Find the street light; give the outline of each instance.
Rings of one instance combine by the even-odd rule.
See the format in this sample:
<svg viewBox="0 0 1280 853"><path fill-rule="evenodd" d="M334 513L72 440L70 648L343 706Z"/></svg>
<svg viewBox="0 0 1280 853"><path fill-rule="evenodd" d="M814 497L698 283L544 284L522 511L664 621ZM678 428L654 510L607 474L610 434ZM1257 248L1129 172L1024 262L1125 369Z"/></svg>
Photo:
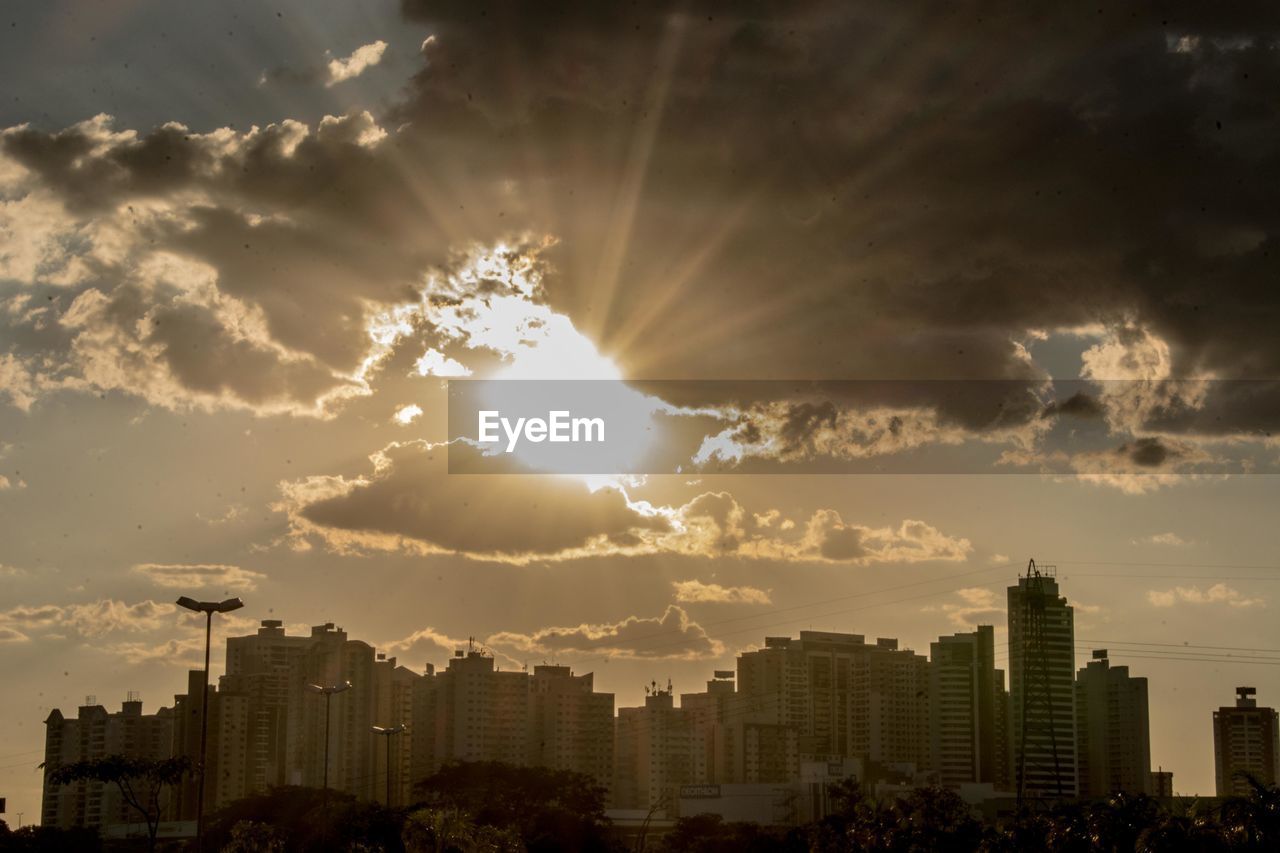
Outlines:
<svg viewBox="0 0 1280 853"><path fill-rule="evenodd" d="M391 727L372 726L372 733L385 737L386 749L386 804L389 809L393 806L392 799L391 740L392 736L403 732L406 728L402 723Z"/></svg>
<svg viewBox="0 0 1280 853"><path fill-rule="evenodd" d="M327 822L328 808L328 796L329 786L328 781L329 767L331 700L333 695L344 692L352 687L350 680L339 684L324 686L317 684L308 684L307 689L311 692L325 696L325 754L323 775L324 781L323 808Z"/></svg>
<svg viewBox="0 0 1280 853"><path fill-rule="evenodd" d="M175 602L183 608L206 615L206 637L204 661L201 721L201 734L199 764L197 812L196 818L197 828L197 850L203 850L203 817L208 723L207 719L211 630L212 617L214 613L227 613L241 608L245 605L239 597L216 602L198 601L184 595Z"/></svg>

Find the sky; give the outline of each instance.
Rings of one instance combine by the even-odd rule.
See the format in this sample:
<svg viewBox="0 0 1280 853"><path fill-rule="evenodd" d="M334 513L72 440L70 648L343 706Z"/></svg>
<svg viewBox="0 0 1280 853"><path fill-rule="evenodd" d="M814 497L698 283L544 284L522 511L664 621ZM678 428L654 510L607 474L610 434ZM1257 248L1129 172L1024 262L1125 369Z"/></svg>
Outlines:
<svg viewBox="0 0 1280 853"><path fill-rule="evenodd" d="M201 626L172 605L178 595L241 595L246 609L218 621L215 642L276 617L296 632L331 620L418 670L475 637L505 667L564 662L631 706L653 679L689 693L764 638L811 628L894 638L921 652L939 635L1004 621L1004 591L1030 559L1053 565L1075 610L1078 664L1096 647L1150 682L1152 762L1174 772L1178 792L1213 792L1211 712L1248 683L1264 705L1280 703L1275 589L1280 291L1275 288L1280 13L1265 4L1031 10L1020 4L661 2L613 8L589 1L173 3L108 0L10 5L0 16L0 486L0 796L29 823L38 813L44 716L94 696L110 708L139 690L148 709L170 703L201 654ZM664 406L680 473L450 475L449 379L612 379Z"/></svg>

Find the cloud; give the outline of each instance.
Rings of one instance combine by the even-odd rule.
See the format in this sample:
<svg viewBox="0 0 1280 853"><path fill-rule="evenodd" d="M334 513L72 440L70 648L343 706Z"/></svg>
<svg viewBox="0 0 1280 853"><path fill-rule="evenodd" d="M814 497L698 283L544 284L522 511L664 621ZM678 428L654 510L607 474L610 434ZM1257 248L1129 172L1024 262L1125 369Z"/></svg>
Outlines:
<svg viewBox="0 0 1280 853"><path fill-rule="evenodd" d="M1016 340L1027 330L1136 324L1167 342L1174 374L1205 368L1275 376L1280 354L1253 299L1271 302L1264 283L1276 225L1264 203L1276 190L1249 184L1279 123L1273 111L1257 108L1280 79L1280 70L1256 60L1280 29L1275 13L1233 18L1190 12L1176 21L1152 14L1082 21L1066 7L1044 14L1018 9L930 22L938 49L904 51L895 88L868 85L873 69L841 63L850 55L880 55L899 33L920 28L919 12L887 1L863 3L853 12L838 2L716 8L705 16L676 3L658 3L604 18L588 3L562 3L553 10L501 2L479 17L465 4L405 0L408 15L433 27L425 65L398 117L423 123L449 115L452 141L478 141L475 163L512 163L532 141L545 156L539 189L552 193L540 221L554 221L568 253L558 298L573 301L580 279L604 266L614 303L647 309L598 319L604 345L645 375L677 376L694 363L702 375L915 375L992 377L1017 360ZM625 151L574 160L570 141L622 137L648 130L640 187L619 210L608 204L634 175ZM804 281L804 334L776 323L775 305ZM1186 44L1245 43L1244 50L1170 50L1170 39ZM1007 68L1035 69L1035 86L1009 81ZM636 74L658 56L662 74ZM1222 300L1222 284L1251 299ZM975 67L975 51L998 60ZM629 242L608 239L623 225Z"/></svg>
<svg viewBox="0 0 1280 853"><path fill-rule="evenodd" d="M163 564L147 563L134 565L130 571L145 576L159 586L178 589L194 589L207 588L231 591L253 591L265 576L257 572L226 564Z"/></svg>
<svg viewBox="0 0 1280 853"><path fill-rule="evenodd" d="M1163 532L1154 534L1138 539L1132 540L1134 544L1146 544L1179 548L1183 547L1187 547L1193 543L1173 532Z"/></svg>
<svg viewBox="0 0 1280 853"><path fill-rule="evenodd" d="M105 651L124 660L131 665L158 663L185 668L199 669L203 663L204 637L195 635L182 639L168 639L157 643L132 641L112 643L104 647Z"/></svg>
<svg viewBox="0 0 1280 853"><path fill-rule="evenodd" d="M1195 468L1217 461L1213 455L1197 442L1185 439L1147 436L1133 439L1109 450L1080 452L1070 456L1068 464L1076 472L1078 481L1094 485L1115 488L1127 494L1146 494L1196 477Z"/></svg>
<svg viewBox="0 0 1280 853"><path fill-rule="evenodd" d="M1003 600L992 590L981 587L972 587L958 590L954 593L961 601L927 606L921 609L925 612L942 612L954 626L961 630L973 630L978 624L994 624L1005 616L1005 608Z"/></svg>
<svg viewBox="0 0 1280 853"><path fill-rule="evenodd" d="M692 660L718 657L724 653L723 644L708 637L705 631L680 607L671 604L660 617L650 618L631 616L619 622L610 624L584 624L573 627L549 627L527 634L504 632L489 636L488 644L510 647L522 653L605 655L639 659L675 658Z"/></svg>
<svg viewBox="0 0 1280 853"><path fill-rule="evenodd" d="M803 524L773 524L774 514L749 512L728 492L703 493L676 507L633 500L621 482L591 488L573 478L517 474L447 477L450 447L421 441L394 442L372 456L373 473L353 478L319 475L280 484L282 499L272 507L288 516L291 546L305 550L317 542L341 554L392 550L418 554L453 553L473 558L516 563L618 555L672 554L701 558L737 558L867 565L877 563L966 560L973 547L967 539L947 535L923 521L907 520L895 527L874 528L845 522L836 510L819 509ZM467 445L455 445L451 452L464 455L476 452Z"/></svg>
<svg viewBox="0 0 1280 853"><path fill-rule="evenodd" d="M1210 604L1223 604L1236 608L1265 607L1265 599L1247 597L1237 590L1223 583L1217 583L1203 590L1198 586L1183 587L1179 586L1167 591L1152 590L1147 593L1148 602L1155 607L1166 608L1179 604L1205 605Z"/></svg>
<svg viewBox="0 0 1280 853"><path fill-rule="evenodd" d="M454 651L467 646L467 639L451 637L431 627L427 627L412 633L408 636L385 643L380 648L388 654L410 659L414 661L431 661L452 657Z"/></svg>
<svg viewBox="0 0 1280 853"><path fill-rule="evenodd" d="M360 46L345 58L334 58L327 64L327 75L326 86L331 86L359 76L364 73L367 69L376 65L381 61L388 46L385 41L378 40L369 44Z"/></svg>
<svg viewBox="0 0 1280 853"><path fill-rule="evenodd" d="M358 372L374 344L364 326L371 306L400 301L412 292L432 252L411 259L404 251L366 252L360 232L378 218L369 208L407 198L377 161L383 132L368 113L326 118L313 127L291 121L239 133L225 128L201 134L171 123L147 135L114 130L110 116L101 116L52 134L21 126L0 132L0 160L11 165L2 195L46 199L50 210L40 231L20 217L2 239L19 246L40 240L43 261L11 270L21 284L58 287L50 294L52 317L25 312L10 319L19 349L4 355L0 386L22 408L50 389L125 390L166 408L242 408L260 412L320 413L328 403L367 391ZM292 201L302 186L314 186L327 170L336 185L354 188L343 201L347 211L318 204L302 210ZM367 225L342 219L360 207ZM0 257L10 249L0 241Z"/></svg>
<svg viewBox="0 0 1280 853"><path fill-rule="evenodd" d="M712 583L708 584L697 580L674 581L675 600L680 603L720 603L743 604L771 604L771 598L767 591L748 586L736 587L726 587Z"/></svg>
<svg viewBox="0 0 1280 853"><path fill-rule="evenodd" d="M889 2L722 6L706 17L667 0L604 17L589 2L562 3L553 10L503 1L481 16L467 3L405 1L405 15L431 24L418 73L383 111L197 133L172 121L149 131L118 127L107 115L54 131L20 124L0 136L0 276L55 300L26 299L3 314L0 394L26 409L54 390L126 390L157 406L325 416L372 390L392 347L413 345L420 375L465 375L523 353L535 332L611 358L626 376L1040 380L1030 342L1064 334L1085 341L1085 377L1155 383L1139 392L1081 394L1041 406L1022 398L997 409L943 393L937 406L835 405L800 399L744 409L704 445L705 459L862 459L982 437L1021 445L1069 414L1148 439L1147 421L1161 418L1171 431L1257 437L1276 403L1243 395L1222 412L1211 397L1167 393L1166 378L1278 375L1280 352L1268 325L1276 188L1260 181L1279 122L1262 108L1280 73L1254 55L1280 33L1274 17L1221 21L1190 13L1174 43L1248 42L1250 50L1169 50L1171 31L1156 15L1082 22L1069 10L953 16L930 27L939 47L892 54L907 68L891 93L847 56L876 56L919 23L917 11ZM524 289L465 260L480 247L539 245L537 287ZM321 69L327 83L350 79L385 57L386 42L374 41ZM803 304L797 323L777 323L779 304ZM599 146L600 139L637 139L637 146ZM1091 482L1117 484L1111 475L1089 470Z"/></svg>
<svg viewBox="0 0 1280 853"><path fill-rule="evenodd" d="M402 425L409 425L423 414L423 409L419 406L415 404L410 404L404 406L397 410L393 417L393 422Z"/></svg>
<svg viewBox="0 0 1280 853"><path fill-rule="evenodd" d="M132 604L112 599L101 599L93 602L64 605L20 605L0 613L0 625L29 633L36 632L71 635L90 640L95 640L115 633L147 632L171 625L178 621L177 606L170 604L146 600Z"/></svg>
<svg viewBox="0 0 1280 853"><path fill-rule="evenodd" d="M10 626L0 624L0 644L7 643L20 643L27 642L31 639L27 635L16 629Z"/></svg>
<svg viewBox="0 0 1280 853"><path fill-rule="evenodd" d="M418 553L457 553L472 557L520 563L609 553L640 546L642 533L669 528L667 519L632 506L617 487L593 490L572 479L513 474L448 478L448 447L423 441L394 442L372 456L373 473L353 479L320 476L282 484L283 498L275 507L289 516L294 545L305 547L313 538L340 552L366 550L402 550ZM453 450L458 453L474 452L464 447Z"/></svg>

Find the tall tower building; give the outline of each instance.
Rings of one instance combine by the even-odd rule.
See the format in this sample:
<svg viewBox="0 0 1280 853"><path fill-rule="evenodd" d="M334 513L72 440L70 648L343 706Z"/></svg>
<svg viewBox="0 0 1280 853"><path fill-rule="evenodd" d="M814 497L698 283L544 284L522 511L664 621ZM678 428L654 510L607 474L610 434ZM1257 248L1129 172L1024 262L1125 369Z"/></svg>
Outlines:
<svg viewBox="0 0 1280 853"><path fill-rule="evenodd" d="M1042 570L1032 561L1017 585L1008 588L1009 651L1015 784L1020 798L1073 797L1078 793L1074 671L1074 612L1060 592L1051 566Z"/></svg>
<svg viewBox="0 0 1280 853"><path fill-rule="evenodd" d="M47 778L54 768L79 761L115 756L153 760L169 758L173 736L173 719L171 710L163 707L153 714L142 714L142 702L132 693L118 712L111 713L89 696L74 718L67 718L56 708L46 718L45 777L40 824L63 829L82 828L102 828L113 824L136 823L140 818L122 799L115 785L86 781L65 785L52 785ZM171 789L165 796L173 796Z"/></svg>
<svg viewBox="0 0 1280 853"><path fill-rule="evenodd" d="M979 625L976 631L940 637L931 647L933 712L931 730L934 762L941 784L954 787L964 783L990 783L998 791L1010 791L1011 776L1007 703L1003 671L994 667L994 627Z"/></svg>
<svg viewBox="0 0 1280 853"><path fill-rule="evenodd" d="M1077 672L1076 687L1079 793L1080 797L1104 797L1114 793L1151 794L1150 742L1147 679L1129 676L1128 666L1110 666L1106 650L1095 650L1091 661Z"/></svg>
<svg viewBox="0 0 1280 853"><path fill-rule="evenodd" d="M1223 706L1213 713L1216 784L1218 796L1246 796L1253 790L1242 774L1249 773L1265 784L1275 785L1280 775L1280 744L1278 740L1277 710L1256 705L1256 687L1238 687L1235 707Z"/></svg>

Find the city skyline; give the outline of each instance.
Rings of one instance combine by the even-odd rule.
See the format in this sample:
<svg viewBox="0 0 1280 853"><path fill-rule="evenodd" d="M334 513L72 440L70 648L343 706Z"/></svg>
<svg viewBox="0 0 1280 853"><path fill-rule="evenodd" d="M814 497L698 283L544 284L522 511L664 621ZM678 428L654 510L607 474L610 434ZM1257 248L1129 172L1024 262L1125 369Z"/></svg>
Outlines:
<svg viewBox="0 0 1280 853"><path fill-rule="evenodd" d="M800 782L804 763L841 760L862 785L884 785L897 777L971 791L969 796L1021 800L1024 775L1028 799L1099 798L1118 791L1155 793L1157 765L1167 779L1174 769L1152 761L1146 679L1109 664L1109 651L1094 649L1086 665L1058 680L1056 657L1070 646L1071 609L1060 596L1054 570L1031 562L1007 593L1021 615L1006 652L1022 649L1008 682L996 662L993 625L937 638L927 659L899 646L897 639L808 630L795 637L769 637L738 654L736 670L714 671L703 693L680 692L652 681L640 706L615 705L614 694L594 691L593 675L546 663L503 672L491 652L469 639L438 673L431 662L414 671L329 622L292 636L278 619L262 620L255 633L225 639L225 673L212 684L208 812L278 784L321 786L324 778L338 791L392 805L413 802L413 783L453 761L496 761L583 773L607 790L605 802L616 809L674 809L676 793L687 786ZM71 721L56 708L46 722L46 763L51 767L86 757L84 726L109 727L93 755L123 754L140 758L198 757L200 671L191 670L186 693L147 715L133 691L115 716L87 698ZM1217 794L1247 791L1236 770L1275 776L1275 710L1258 708L1253 687L1238 687L1236 708L1212 711ZM46 788L42 810L45 822L69 828L127 821L128 810L108 791L99 802L56 785ZM345 684L335 724L336 762L317 743L323 704L302 688L314 684ZM192 820L198 778L186 778L163 807L168 820ZM1048 752L1048 705L1033 696L1036 689L1052 690L1059 715L1054 752ZM372 746L382 732L399 736L394 754ZM1033 670L1040 653L1051 679L1036 686ZM117 718L141 735L108 726ZM1027 619L1045 619L1044 628L1027 627Z"/></svg>
<svg viewBox="0 0 1280 853"><path fill-rule="evenodd" d="M1280 10L1267 6L1079 11L967 2L943 12L884 0L812 0L782 5L660 1L601 14L597 3L442 0L290 0L177 5L156 0L13 3L0 22L0 543L0 797L29 820L40 811L41 720L84 697L182 696L205 651L205 617L174 604L179 595L246 603L212 620L213 650L273 619L290 638L330 623L417 673L476 641L504 671L559 663L634 709L651 683L695 690L770 638L810 631L892 638L919 658L947 645L949 691L974 690L980 729L1004 701L965 674L987 643L962 636L992 624L991 663L1013 688L1007 587L1029 558L1053 566L1074 614L1071 680L1097 650L1147 684L1151 754L1182 790L1211 794L1217 781L1208 717L1245 685L1280 695L1280 641L1275 628L1280 470L1277 164ZM611 400L622 422L627 446L563 476L541 462L526 430L517 453L480 457L449 423L461 380L600 380ZM256 772L275 773L286 746L269 742ZM477 459L498 465L483 476L449 472ZM965 764L959 723L941 744ZM262 699L279 685L232 685Z"/></svg>

